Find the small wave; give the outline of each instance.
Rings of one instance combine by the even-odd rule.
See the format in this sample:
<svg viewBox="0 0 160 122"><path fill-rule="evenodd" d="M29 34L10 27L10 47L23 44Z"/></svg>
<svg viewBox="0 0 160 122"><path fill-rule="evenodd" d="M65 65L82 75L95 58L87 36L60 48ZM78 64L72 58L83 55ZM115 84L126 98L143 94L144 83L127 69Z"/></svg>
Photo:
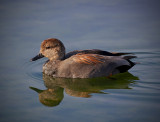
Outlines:
<svg viewBox="0 0 160 122"><path fill-rule="evenodd" d="M25 72L24 73L28 76L30 77L28 78L32 78L30 79L36 82L41 83L43 83L40 81L43 81L42 74L42 68L43 64L45 61L40 60L42 61L31 62L27 61L29 62L24 62L23 66L21 67L23 68Z"/></svg>

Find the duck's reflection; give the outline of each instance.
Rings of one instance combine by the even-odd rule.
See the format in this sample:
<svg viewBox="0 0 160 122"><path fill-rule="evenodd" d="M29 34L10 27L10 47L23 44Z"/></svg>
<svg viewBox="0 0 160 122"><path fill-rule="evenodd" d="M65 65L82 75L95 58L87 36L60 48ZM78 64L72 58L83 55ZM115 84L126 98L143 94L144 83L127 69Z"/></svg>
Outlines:
<svg viewBox="0 0 160 122"><path fill-rule="evenodd" d="M63 92L64 89L60 87L56 86L55 87L46 89L47 90L40 90L36 88L32 87L29 87L33 90L36 91L39 95L39 100L42 104L50 107L59 105L63 98L64 97Z"/></svg>
<svg viewBox="0 0 160 122"><path fill-rule="evenodd" d="M66 94L76 97L82 97L87 98L91 97L91 93L94 93L107 94L101 91L107 89L131 89L128 85L139 79L138 78L127 72L122 74L116 75L110 78L102 77L104 78L100 78L82 79L75 79L57 78L53 78L47 75L43 74L43 77L44 83L47 88L46 90L41 90L33 87L29 87L33 90L36 91L39 95L39 99L41 103L47 106L55 106L59 105L63 98L64 97L63 92L65 89Z"/></svg>

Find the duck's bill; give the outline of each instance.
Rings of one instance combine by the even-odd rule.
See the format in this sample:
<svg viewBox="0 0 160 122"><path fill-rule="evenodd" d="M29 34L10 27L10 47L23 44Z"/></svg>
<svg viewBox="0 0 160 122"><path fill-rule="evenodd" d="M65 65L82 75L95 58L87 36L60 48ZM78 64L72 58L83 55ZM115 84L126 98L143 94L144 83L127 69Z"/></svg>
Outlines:
<svg viewBox="0 0 160 122"><path fill-rule="evenodd" d="M34 87L28 87L31 89L37 92L38 93L40 93L44 91L39 89L38 89Z"/></svg>
<svg viewBox="0 0 160 122"><path fill-rule="evenodd" d="M37 56L33 57L30 61L35 61L39 59L44 57L40 52Z"/></svg>

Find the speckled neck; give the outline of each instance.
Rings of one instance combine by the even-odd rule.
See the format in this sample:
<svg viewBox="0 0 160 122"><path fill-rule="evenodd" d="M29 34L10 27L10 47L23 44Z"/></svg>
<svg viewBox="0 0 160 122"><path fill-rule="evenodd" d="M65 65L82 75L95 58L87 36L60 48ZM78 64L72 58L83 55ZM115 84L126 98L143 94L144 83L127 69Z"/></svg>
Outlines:
<svg viewBox="0 0 160 122"><path fill-rule="evenodd" d="M46 61L46 62L43 66L43 73L44 73L50 76L56 77L57 72L59 65L61 61L62 60L50 60Z"/></svg>

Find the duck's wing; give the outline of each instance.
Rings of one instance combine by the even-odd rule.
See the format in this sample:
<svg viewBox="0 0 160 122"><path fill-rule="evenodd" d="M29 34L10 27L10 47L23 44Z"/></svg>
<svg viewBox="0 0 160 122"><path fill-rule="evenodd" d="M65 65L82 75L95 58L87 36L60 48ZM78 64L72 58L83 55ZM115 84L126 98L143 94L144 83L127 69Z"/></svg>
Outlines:
<svg viewBox="0 0 160 122"><path fill-rule="evenodd" d="M77 50L67 53L65 56L66 59L70 57L79 53L84 54L97 54L107 56L119 56L128 54L132 54L133 53L128 53L114 52L110 52L97 49L93 49L89 50Z"/></svg>
<svg viewBox="0 0 160 122"><path fill-rule="evenodd" d="M126 71L132 67L129 61L128 60L134 57L125 57L125 58L121 56L107 56L95 54L87 54L79 53L75 55L74 55L69 58L62 61L60 66L59 68L58 75L62 77L80 78L86 78L97 77L108 76L111 74L116 74L121 72L125 72Z"/></svg>
<svg viewBox="0 0 160 122"><path fill-rule="evenodd" d="M105 57L101 55L95 54L87 54L79 53L77 54L72 57L73 59L73 61L77 62L75 63L88 64L93 64L104 63L106 61L106 57Z"/></svg>
<svg viewBox="0 0 160 122"><path fill-rule="evenodd" d="M137 63L132 62L130 59L135 58L137 57L135 56L122 56L124 57L118 56L106 56L95 54L84 54L80 53L78 54L77 54L73 56L72 57L73 61L79 64L90 64L88 65L93 64L91 65L96 64L102 64L103 66L107 66L109 70L110 69L112 69L109 67L113 67L120 72L124 72L127 71Z"/></svg>

